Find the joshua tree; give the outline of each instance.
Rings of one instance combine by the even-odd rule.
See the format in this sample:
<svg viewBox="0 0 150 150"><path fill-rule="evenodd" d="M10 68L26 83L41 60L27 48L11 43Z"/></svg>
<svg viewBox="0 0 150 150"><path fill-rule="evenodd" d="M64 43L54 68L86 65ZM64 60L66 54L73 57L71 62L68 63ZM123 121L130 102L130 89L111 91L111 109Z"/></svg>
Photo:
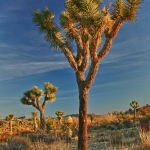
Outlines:
<svg viewBox="0 0 150 150"><path fill-rule="evenodd" d="M136 110L139 106L138 102L134 100L134 101L131 102L130 105L134 110L134 122L136 118Z"/></svg>
<svg viewBox="0 0 150 150"><path fill-rule="evenodd" d="M62 117L63 115L64 117L64 112L62 111L56 111L55 114L56 114L60 124Z"/></svg>
<svg viewBox="0 0 150 150"><path fill-rule="evenodd" d="M14 118L14 114L8 114L10 115L6 116L6 121L9 121L10 133L11 135L12 133L12 121Z"/></svg>
<svg viewBox="0 0 150 150"><path fill-rule="evenodd" d="M95 114L90 114L90 118L91 124L93 122L95 118Z"/></svg>
<svg viewBox="0 0 150 150"><path fill-rule="evenodd" d="M114 4L108 6L101 9L100 5L102 0L67 0L65 4L65 10L61 13L60 18L60 27L54 23L54 13L47 8L41 12L38 10L33 13L33 20L39 28L40 32L44 32L46 39L51 45L55 49L60 49L64 54L70 65L73 69L75 73L78 86L79 96L79 123L78 146L78 150L87 150L88 141L87 128L88 99L89 91L94 81L98 71L99 65L101 61L109 52L112 45L114 39L118 33L124 22L133 22L136 18L138 9L143 0L115 0ZM76 50L73 49L72 43L76 43Z"/></svg>
<svg viewBox="0 0 150 150"><path fill-rule="evenodd" d="M34 111L31 112L33 118L34 128L34 133L36 131L37 127L37 120L38 112Z"/></svg>
<svg viewBox="0 0 150 150"><path fill-rule="evenodd" d="M55 94L58 90L58 88L51 84L52 83L47 82L45 83L44 84L44 92L43 90L38 88L37 86L33 86L30 90L26 91L21 99L21 103L25 105L31 105L40 111L40 128L43 130L45 130L45 123L44 112L46 105L48 101L53 102L54 102L56 98ZM43 95L46 95L44 96L44 100L42 104L41 106L40 101Z"/></svg>
<svg viewBox="0 0 150 150"><path fill-rule="evenodd" d="M19 131L22 124L22 120L21 120L17 118L15 121L16 121L17 129Z"/></svg>

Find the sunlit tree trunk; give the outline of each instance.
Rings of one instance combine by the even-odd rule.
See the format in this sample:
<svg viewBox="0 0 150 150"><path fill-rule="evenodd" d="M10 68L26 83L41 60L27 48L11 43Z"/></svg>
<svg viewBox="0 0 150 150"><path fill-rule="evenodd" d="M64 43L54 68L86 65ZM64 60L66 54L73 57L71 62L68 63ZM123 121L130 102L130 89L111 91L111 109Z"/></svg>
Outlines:
<svg viewBox="0 0 150 150"><path fill-rule="evenodd" d="M12 134L12 120L9 121L10 129L10 134Z"/></svg>
<svg viewBox="0 0 150 150"><path fill-rule="evenodd" d="M80 87L79 90L79 128L78 143L78 150L87 150L88 148L88 137L87 122L88 106L88 97L89 89L87 89L84 87Z"/></svg>
<svg viewBox="0 0 150 150"><path fill-rule="evenodd" d="M43 130L45 130L45 123L44 110L40 110L40 128Z"/></svg>

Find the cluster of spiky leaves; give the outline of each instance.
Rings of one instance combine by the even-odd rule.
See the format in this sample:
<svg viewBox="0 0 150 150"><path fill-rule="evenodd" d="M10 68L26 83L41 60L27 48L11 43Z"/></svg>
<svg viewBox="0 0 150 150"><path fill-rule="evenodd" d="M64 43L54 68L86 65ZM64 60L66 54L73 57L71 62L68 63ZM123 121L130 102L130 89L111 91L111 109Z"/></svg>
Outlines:
<svg viewBox="0 0 150 150"><path fill-rule="evenodd" d="M38 112L36 111L32 111L31 113L33 117L33 118L37 118L38 114Z"/></svg>
<svg viewBox="0 0 150 150"><path fill-rule="evenodd" d="M54 94L58 91L58 87L57 87L52 84L48 82L45 82L44 85L44 94L46 95L47 99L51 101L52 102L56 100L56 95Z"/></svg>
<svg viewBox="0 0 150 150"><path fill-rule="evenodd" d="M50 100L51 102L55 101L56 97L55 94L58 90L58 88L51 84L52 83L47 82L45 83L44 84L44 91L36 86L34 86L29 90L25 92L24 93L23 97L21 99L21 103L25 104L26 105L31 105L29 104L33 103L38 100L45 94L45 100Z"/></svg>
<svg viewBox="0 0 150 150"><path fill-rule="evenodd" d="M6 116L6 121L9 121L14 119L14 114L8 114L10 115Z"/></svg>
<svg viewBox="0 0 150 150"><path fill-rule="evenodd" d="M60 118L61 120L62 116L64 116L64 112L62 111L56 111L55 113L57 116L59 120Z"/></svg>
<svg viewBox="0 0 150 150"><path fill-rule="evenodd" d="M114 4L113 5L114 9L112 15L113 13L113 17L118 18L118 17L126 21L130 22L136 20L137 15L137 11L141 8L140 7L139 5L145 0L125 0L127 1L123 0L116 0Z"/></svg>
<svg viewBox="0 0 150 150"><path fill-rule="evenodd" d="M54 49L58 49L62 50L66 47L68 47L72 52L71 44L68 39L68 38L74 41L77 35L78 34L83 36L84 32L84 28L88 28L88 38L92 41L97 38L98 34L97 34L99 29L103 30L103 31L108 28L111 28L114 23L115 19L121 19L121 20L130 22L135 20L136 19L137 11L140 7L138 6L144 1L142 0L116 0L112 5L113 7L111 13L110 10L110 6L106 8L100 9L100 5L102 1L103 0L67 0L65 4L65 10L61 13L60 18L60 24L62 28L63 28L65 32L62 32L60 28L54 23L54 15L52 11L51 11L47 8L43 11L41 12L38 10L33 13L33 20L39 28L40 31L45 33L47 41L49 41L51 45ZM102 35L99 36L100 41L101 41ZM99 47L101 43L102 42L99 42ZM76 32L77 34L74 33ZM84 36L83 39L85 38ZM93 46L92 44L91 47Z"/></svg>
<svg viewBox="0 0 150 150"><path fill-rule="evenodd" d="M60 23L61 25L65 30L69 38L75 39L74 38L74 36L71 30L70 30L74 24L76 28L81 32L83 27L87 27L92 29L93 28L102 24L101 18L102 19L104 16L105 14L106 13L100 10L99 9L100 4L101 0L80 0L82 1L76 0L69 0L66 2L65 9L66 7L65 11L62 12L60 16Z"/></svg>
<svg viewBox="0 0 150 150"><path fill-rule="evenodd" d="M38 88L37 86L33 86L31 89L25 92L24 93L23 97L21 98L21 102L26 105L29 105L30 101L30 100L35 101L37 97L38 98L41 98L44 94L43 90Z"/></svg>
<svg viewBox="0 0 150 150"><path fill-rule="evenodd" d="M33 14L33 20L36 24L36 25L40 27L39 30L41 32L47 33L46 34L46 39L47 41L51 41L51 47L53 47L55 49L63 49L65 45L66 45L70 46L69 45L65 39L61 34L60 30L56 24L54 22L54 15L52 11L48 10L48 8L45 8L45 10L41 12L40 11L40 10L35 11Z"/></svg>
<svg viewBox="0 0 150 150"><path fill-rule="evenodd" d="M139 106L138 102L134 100L134 101L131 102L130 105L132 108L138 108Z"/></svg>

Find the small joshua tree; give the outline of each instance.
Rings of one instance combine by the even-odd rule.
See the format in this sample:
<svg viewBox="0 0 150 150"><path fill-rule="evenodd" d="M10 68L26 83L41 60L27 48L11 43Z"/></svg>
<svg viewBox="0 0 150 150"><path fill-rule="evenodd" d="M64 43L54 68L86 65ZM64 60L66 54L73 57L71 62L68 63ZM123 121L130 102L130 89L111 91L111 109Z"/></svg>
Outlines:
<svg viewBox="0 0 150 150"><path fill-rule="evenodd" d="M131 102L130 105L134 110L134 122L136 118L136 110L139 106L138 102L134 100L134 101Z"/></svg>
<svg viewBox="0 0 150 150"><path fill-rule="evenodd" d="M8 114L10 115L6 116L6 121L9 121L10 133L11 135L12 133L12 121L14 118L14 114Z"/></svg>
<svg viewBox="0 0 150 150"><path fill-rule="evenodd" d="M64 112L62 111L56 111L55 114L56 114L59 121L59 123L60 123L63 116L64 116Z"/></svg>
<svg viewBox="0 0 150 150"><path fill-rule="evenodd" d="M17 129L17 131L20 131L20 128L22 124L22 120L21 120L17 118L15 121L16 121Z"/></svg>
<svg viewBox="0 0 150 150"><path fill-rule="evenodd" d="M93 122L95 118L95 114L90 114L90 118L91 124Z"/></svg>
<svg viewBox="0 0 150 150"><path fill-rule="evenodd" d="M58 90L58 88L51 84L52 83L47 82L45 83L44 84L44 92L43 90L38 88L37 86L33 86L30 90L26 91L21 99L21 103L25 105L31 105L40 111L40 128L43 130L45 130L45 121L44 112L46 105L48 101L53 102L54 102L56 98L55 94ZM44 100L41 106L40 101L43 95L45 95Z"/></svg>
<svg viewBox="0 0 150 150"><path fill-rule="evenodd" d="M31 112L33 118L34 128L34 133L36 131L37 127L37 120L38 112L34 111Z"/></svg>

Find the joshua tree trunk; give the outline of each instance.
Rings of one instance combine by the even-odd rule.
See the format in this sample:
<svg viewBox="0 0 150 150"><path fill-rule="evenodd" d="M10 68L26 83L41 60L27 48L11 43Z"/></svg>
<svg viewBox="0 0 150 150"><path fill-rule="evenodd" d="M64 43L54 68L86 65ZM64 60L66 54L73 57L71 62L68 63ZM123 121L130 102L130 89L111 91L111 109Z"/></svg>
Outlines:
<svg viewBox="0 0 150 150"><path fill-rule="evenodd" d="M37 126L36 117L34 117L34 133L37 129Z"/></svg>
<svg viewBox="0 0 150 150"><path fill-rule="evenodd" d="M84 87L79 87L79 130L78 139L79 137L78 142L78 150L87 150L88 148L88 136L87 125L87 121L88 105L88 97L89 89L88 89Z"/></svg>
<svg viewBox="0 0 150 150"><path fill-rule="evenodd" d="M44 110L40 110L40 128L43 130L45 130L45 123Z"/></svg>
<svg viewBox="0 0 150 150"><path fill-rule="evenodd" d="M134 121L135 123L136 115L136 108L134 108Z"/></svg>
<svg viewBox="0 0 150 150"><path fill-rule="evenodd" d="M10 129L10 134L12 134L12 120L9 121Z"/></svg>

